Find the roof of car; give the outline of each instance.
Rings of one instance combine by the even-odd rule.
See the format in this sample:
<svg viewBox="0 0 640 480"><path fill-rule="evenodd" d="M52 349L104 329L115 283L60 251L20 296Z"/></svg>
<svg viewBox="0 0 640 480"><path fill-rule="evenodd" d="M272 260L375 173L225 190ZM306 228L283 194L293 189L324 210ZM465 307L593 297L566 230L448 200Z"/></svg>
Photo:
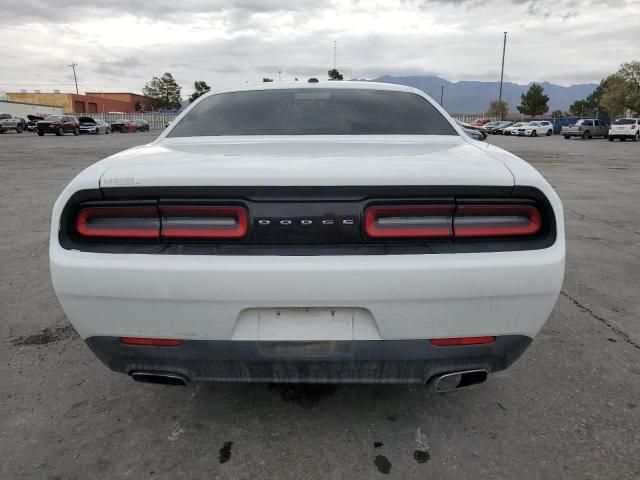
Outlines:
<svg viewBox="0 0 640 480"><path fill-rule="evenodd" d="M232 86L214 90L203 96L208 96L217 94L244 91L272 90L285 89L319 89L323 90L330 89L358 89L377 90L398 91L416 93L424 95L423 91L408 86L377 82L357 81L335 81L327 80L310 83L306 81L265 82L254 84Z"/></svg>

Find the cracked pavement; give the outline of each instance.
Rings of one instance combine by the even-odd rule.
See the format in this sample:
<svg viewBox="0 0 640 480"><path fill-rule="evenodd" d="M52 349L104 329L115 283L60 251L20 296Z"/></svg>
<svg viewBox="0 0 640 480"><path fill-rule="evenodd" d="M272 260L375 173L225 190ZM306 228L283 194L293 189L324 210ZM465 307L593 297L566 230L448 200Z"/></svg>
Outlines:
<svg viewBox="0 0 640 480"><path fill-rule="evenodd" d="M640 286L640 143L553 138L490 137L489 141L520 155L539 169L556 189L564 202L567 237L567 266L563 292L546 326L523 357L509 370L495 374L481 387L442 396L418 386L289 386L202 384L184 388L139 384L104 367L72 331L54 296L49 279L47 249L50 210L59 192L77 171L109 154L153 139L153 133L84 137L4 134L0 139L0 217L2 221L0 279L0 375L4 378L0 390L0 479L52 479L181 478L185 479L316 478L329 479L358 478L640 479Z"/></svg>

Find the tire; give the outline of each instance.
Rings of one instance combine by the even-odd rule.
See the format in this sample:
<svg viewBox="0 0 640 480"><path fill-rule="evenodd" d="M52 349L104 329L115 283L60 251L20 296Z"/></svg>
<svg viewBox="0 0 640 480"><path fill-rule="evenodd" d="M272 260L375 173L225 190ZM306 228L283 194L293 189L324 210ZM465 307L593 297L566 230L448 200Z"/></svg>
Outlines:
<svg viewBox="0 0 640 480"><path fill-rule="evenodd" d="M18 125L16 128L16 133L22 133L23 131L22 125Z"/></svg>
<svg viewBox="0 0 640 480"><path fill-rule="evenodd" d="M39 130L37 132L38 136L44 136L44 132Z"/></svg>
<svg viewBox="0 0 640 480"><path fill-rule="evenodd" d="M553 132L551 129L547 131L546 136L550 136L554 133Z"/></svg>
<svg viewBox="0 0 640 480"><path fill-rule="evenodd" d="M571 139L570 138L570 136L568 135L564 135L564 139L567 140Z"/></svg>
<svg viewBox="0 0 640 480"><path fill-rule="evenodd" d="M108 127L105 132L105 134L110 134L110 130Z"/></svg>
<svg viewBox="0 0 640 480"><path fill-rule="evenodd" d="M614 138L610 136L609 135L608 140L609 142L613 142Z"/></svg>
<svg viewBox="0 0 640 480"><path fill-rule="evenodd" d="M620 141L622 142L626 141L626 137L620 137Z"/></svg>
<svg viewBox="0 0 640 480"><path fill-rule="evenodd" d="M583 132L582 137L584 139L586 139L591 138L590 134L591 133L587 130Z"/></svg>
<svg viewBox="0 0 640 480"><path fill-rule="evenodd" d="M637 132L635 136L632 139L633 142L638 142L636 141L640 140L640 132Z"/></svg>
<svg viewBox="0 0 640 480"><path fill-rule="evenodd" d="M64 131L62 127L59 127L56 131L56 135L58 136L62 136L64 135Z"/></svg>
<svg viewBox="0 0 640 480"><path fill-rule="evenodd" d="M531 137L537 137L537 130L532 130L531 135Z"/></svg>
<svg viewBox="0 0 640 480"><path fill-rule="evenodd" d="M75 127L73 131L74 136L78 136L80 134L79 130L79 127Z"/></svg>

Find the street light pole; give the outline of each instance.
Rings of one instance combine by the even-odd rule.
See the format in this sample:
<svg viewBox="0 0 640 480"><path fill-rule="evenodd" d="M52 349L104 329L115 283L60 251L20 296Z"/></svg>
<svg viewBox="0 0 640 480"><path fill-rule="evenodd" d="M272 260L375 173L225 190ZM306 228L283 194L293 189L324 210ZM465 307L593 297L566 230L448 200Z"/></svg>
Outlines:
<svg viewBox="0 0 640 480"><path fill-rule="evenodd" d="M74 76L74 80L76 89L76 94L79 94L77 80L75 67L79 64L72 62L73 63L67 66L72 67Z"/></svg>
<svg viewBox="0 0 640 480"><path fill-rule="evenodd" d="M501 76L500 80L499 99L499 104L501 107L502 99L503 86L504 66L505 56L506 46L507 36L507 32L504 32L503 48L502 57ZM502 115L500 115L500 120L502 120Z"/></svg>

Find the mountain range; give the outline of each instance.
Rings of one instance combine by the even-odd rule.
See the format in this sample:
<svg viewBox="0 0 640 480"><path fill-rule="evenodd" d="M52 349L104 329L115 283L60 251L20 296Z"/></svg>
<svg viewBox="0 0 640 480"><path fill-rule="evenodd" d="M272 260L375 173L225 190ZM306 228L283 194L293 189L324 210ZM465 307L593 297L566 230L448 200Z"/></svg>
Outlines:
<svg viewBox="0 0 640 480"><path fill-rule="evenodd" d="M466 81L452 82L438 76L396 76L385 75L368 81L390 83L414 87L423 91L439 102L441 94L441 89L444 85L443 104L446 110L453 114L480 114L486 111L491 101L498 99L499 91L499 82ZM574 101L584 99L596 88L597 84L593 83L562 86L547 82L536 82L544 88L544 93L549 96L549 112L556 110L566 111ZM520 96L527 91L532 84L522 85L510 82L504 82L502 99L508 103L510 112L517 113L516 106L520 105Z"/></svg>

